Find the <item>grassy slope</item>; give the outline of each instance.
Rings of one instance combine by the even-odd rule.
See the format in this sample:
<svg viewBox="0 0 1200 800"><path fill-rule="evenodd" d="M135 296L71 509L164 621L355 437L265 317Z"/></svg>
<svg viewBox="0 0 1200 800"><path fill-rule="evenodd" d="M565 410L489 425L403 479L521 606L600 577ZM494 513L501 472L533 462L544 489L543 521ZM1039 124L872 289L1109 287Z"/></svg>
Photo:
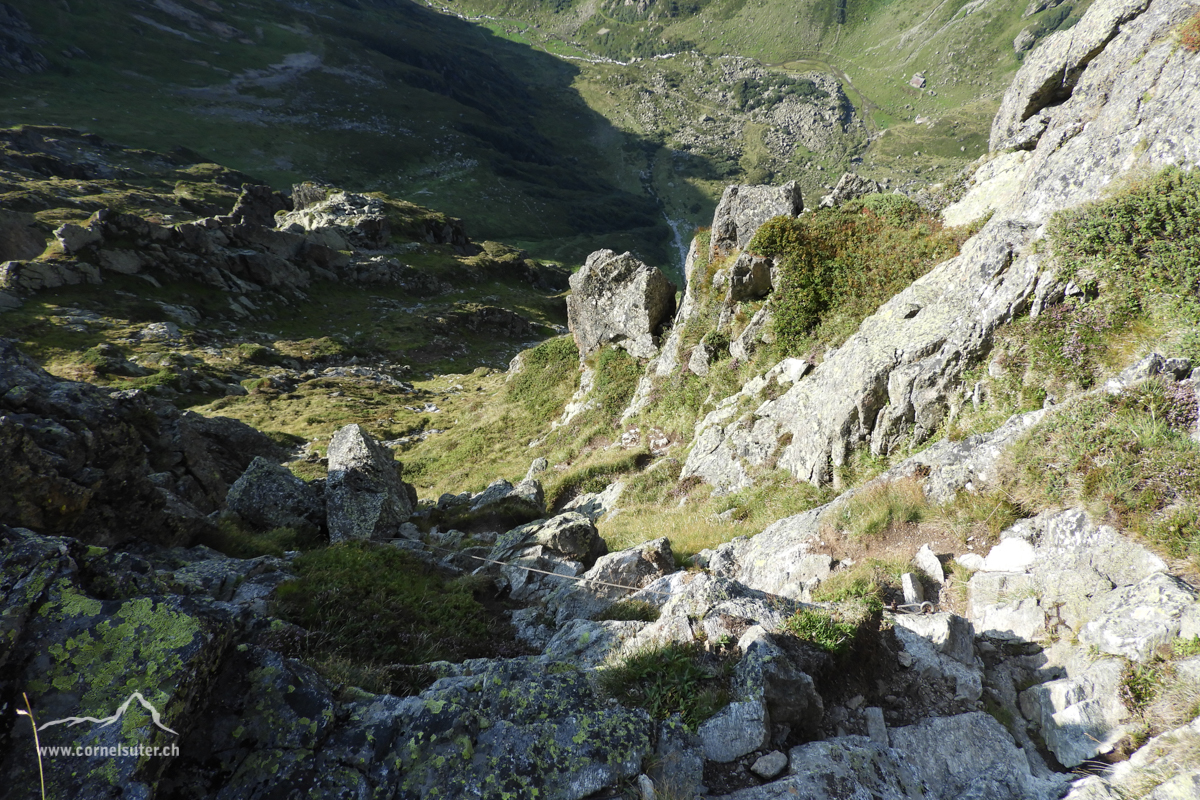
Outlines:
<svg viewBox="0 0 1200 800"><path fill-rule="evenodd" d="M68 4L17 1L41 39L52 67L40 76L0 75L0 123L54 122L89 130L128 144L164 150L183 145L280 186L305 179L391 192L470 219L475 238L505 238L545 256L576 260L600 245L634 249L658 263L668 261L665 227L652 199L620 188L605 152L586 143L607 138L625 139L579 100L571 84L576 67L410 2L279 4L260 0L224 5L194 3L178 7L198 18L186 19L133 0L77 0ZM212 22L232 26L237 32L207 27ZM62 55L73 46L88 57Z"/></svg>

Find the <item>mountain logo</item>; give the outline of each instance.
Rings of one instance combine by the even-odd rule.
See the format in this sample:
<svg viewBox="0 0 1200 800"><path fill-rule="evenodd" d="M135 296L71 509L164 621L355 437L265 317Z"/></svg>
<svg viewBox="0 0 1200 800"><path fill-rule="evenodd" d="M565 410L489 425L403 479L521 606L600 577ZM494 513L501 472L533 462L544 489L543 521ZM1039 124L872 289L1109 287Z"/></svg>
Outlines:
<svg viewBox="0 0 1200 800"><path fill-rule="evenodd" d="M49 721L38 726L37 730L41 731L56 725L65 724L71 727L86 722L96 723L103 727L111 725L120 720L132 702L136 699L142 707L149 711L154 725L167 732L177 736L177 732L163 724L158 710L142 696L140 692L134 691L111 716L103 718L85 717L71 717Z"/></svg>

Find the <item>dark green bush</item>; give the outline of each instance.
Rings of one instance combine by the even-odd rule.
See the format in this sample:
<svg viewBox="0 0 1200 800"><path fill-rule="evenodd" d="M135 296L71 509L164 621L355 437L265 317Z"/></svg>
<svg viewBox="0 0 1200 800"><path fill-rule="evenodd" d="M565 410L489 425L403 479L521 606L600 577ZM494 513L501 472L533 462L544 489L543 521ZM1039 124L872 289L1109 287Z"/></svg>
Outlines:
<svg viewBox="0 0 1200 800"><path fill-rule="evenodd" d="M802 355L814 345L839 346L868 314L935 265L953 255L971 231L943 228L939 220L902 195L874 194L833 209L823 209L797 218L777 217L762 226L749 246L753 252L770 257L781 257L781 286L775 297L775 334L783 355Z"/></svg>

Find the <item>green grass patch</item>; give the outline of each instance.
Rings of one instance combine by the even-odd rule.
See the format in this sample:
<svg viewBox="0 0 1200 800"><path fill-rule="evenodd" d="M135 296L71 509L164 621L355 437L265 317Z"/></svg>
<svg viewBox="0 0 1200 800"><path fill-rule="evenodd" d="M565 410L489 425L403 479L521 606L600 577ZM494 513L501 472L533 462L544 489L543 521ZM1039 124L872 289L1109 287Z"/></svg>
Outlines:
<svg viewBox="0 0 1200 800"><path fill-rule="evenodd" d="M436 660L460 661L467 658L494 656L510 636L482 609L467 584L443 578L414 557L390 545L353 541L306 553L292 562L299 577L278 587L278 616L316 633L320 643L312 657L347 661L365 668L389 665L414 665Z"/></svg>
<svg viewBox="0 0 1200 800"><path fill-rule="evenodd" d="M201 538L197 543L208 546L231 557L246 559L267 555L281 557L286 551L309 550L322 546L322 542L316 534L306 534L291 528L283 527L263 532L256 532L240 526L228 519L223 519L218 524L215 532Z"/></svg>
<svg viewBox="0 0 1200 800"><path fill-rule="evenodd" d="M838 570L814 589L812 595L813 602L830 603L840 603L853 600L862 600L870 607L882 609L889 591L898 591L902 574L911 570L907 562L897 559L872 559L859 560L851 568Z"/></svg>
<svg viewBox="0 0 1200 800"><path fill-rule="evenodd" d="M612 604L598 615L595 619L599 621L607 620L616 621L635 621L654 622L660 617L660 609L651 602L636 600L622 600Z"/></svg>
<svg viewBox="0 0 1200 800"><path fill-rule="evenodd" d="M596 361L596 371L593 396L600 404L601 409L605 415L615 418L626 408L635 391L643 370L642 365L624 350L616 347L606 347L599 354Z"/></svg>
<svg viewBox="0 0 1200 800"><path fill-rule="evenodd" d="M879 483L859 491L842 504L828 511L824 521L840 531L844 531L854 537L869 537L878 536L897 524L920 522L929 514L929 505L919 480L904 479Z"/></svg>
<svg viewBox="0 0 1200 800"><path fill-rule="evenodd" d="M861 626L856 622L842 620L835 613L822 609L810 609L806 608L798 611L784 621L781 627L782 632L789 634L812 644L836 657L844 657L850 653Z"/></svg>
<svg viewBox="0 0 1200 800"><path fill-rule="evenodd" d="M578 363L578 353L571 336L561 336L542 343L525 353L523 369L507 384L507 397L522 406L539 422L547 422L560 411L575 388Z"/></svg>
<svg viewBox="0 0 1200 800"><path fill-rule="evenodd" d="M1117 396L1084 396L1049 415L1009 451L1005 473L1006 491L1028 509L1080 504L1094 506L1098 512L1114 514L1121 527L1147 537L1177 557L1200 558L1200 526L1196 525L1200 499L1200 445L1189 437L1195 421L1196 396L1186 388L1155 379Z"/></svg>
<svg viewBox="0 0 1200 800"><path fill-rule="evenodd" d="M648 649L629 656L600 670L598 678L601 690L624 705L644 708L654 719L663 720L676 713L681 714L685 724L693 730L728 704L730 698L729 677L734 662L704 652L699 644L670 643L660 648Z"/></svg>

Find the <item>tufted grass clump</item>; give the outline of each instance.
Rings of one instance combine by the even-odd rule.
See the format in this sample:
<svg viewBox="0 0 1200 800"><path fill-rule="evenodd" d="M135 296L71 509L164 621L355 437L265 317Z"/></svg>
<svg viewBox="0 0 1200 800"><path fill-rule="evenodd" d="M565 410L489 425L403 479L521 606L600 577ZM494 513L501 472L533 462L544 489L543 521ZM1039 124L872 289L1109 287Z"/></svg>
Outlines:
<svg viewBox="0 0 1200 800"><path fill-rule="evenodd" d="M460 661L467 658L495 656L507 638L501 624L493 621L473 596L470 585L445 579L411 555L391 546L368 542L346 542L304 554L293 562L298 578L279 586L277 613L283 619L310 630L322 644L311 654L316 664L334 665L341 675L369 674L379 677L379 665L409 666L437 660Z"/></svg>
<svg viewBox="0 0 1200 800"><path fill-rule="evenodd" d="M855 537L870 537L882 534L897 524L921 522L929 513L929 505L919 480L903 479L878 483L861 490L844 503L830 510L824 520L837 530L846 532Z"/></svg>
<svg viewBox="0 0 1200 800"><path fill-rule="evenodd" d="M836 657L844 657L850 653L860 629L860 624L855 621L843 620L834 612L818 608L803 608L782 623L782 631L812 644Z"/></svg>
<svg viewBox="0 0 1200 800"><path fill-rule="evenodd" d="M882 304L940 262L955 255L971 230L944 228L937 216L924 211L914 202L900 195L872 194L832 209L824 209L796 218L778 217L761 226L748 249L767 257L781 257L782 280L775 297L775 332L781 355L803 356L815 346L838 346L856 330L859 324Z"/></svg>
<svg viewBox="0 0 1200 800"><path fill-rule="evenodd" d="M599 672L598 680L601 691L625 705L644 708L654 719L663 720L676 713L681 714L685 724L693 730L728 704L730 698L729 681L733 663L716 655L706 653L698 643L669 643L661 647L647 649L630 655L608 666Z"/></svg>
<svg viewBox="0 0 1200 800"><path fill-rule="evenodd" d="M266 555L280 557L287 551L300 550L312 550L321 544L319 533L311 532L304 532L288 527L282 527L260 532L251 529L229 518L218 521L216 530L202 537L197 543L208 546L231 557L248 559Z"/></svg>
<svg viewBox="0 0 1200 800"><path fill-rule="evenodd" d="M1116 396L1088 395L1062 407L1034 427L1005 455L1004 490L1023 507L1033 509L1072 505L1091 505L1113 515L1120 527L1143 536L1167 550L1174 557L1200 558L1200 445L1190 437L1196 401L1193 394L1180 400L1173 385L1154 379Z"/></svg>
<svg viewBox="0 0 1200 800"><path fill-rule="evenodd" d="M660 609L652 603L641 600L622 600L613 603L609 606L595 618L599 621L635 621L654 622L660 617Z"/></svg>

